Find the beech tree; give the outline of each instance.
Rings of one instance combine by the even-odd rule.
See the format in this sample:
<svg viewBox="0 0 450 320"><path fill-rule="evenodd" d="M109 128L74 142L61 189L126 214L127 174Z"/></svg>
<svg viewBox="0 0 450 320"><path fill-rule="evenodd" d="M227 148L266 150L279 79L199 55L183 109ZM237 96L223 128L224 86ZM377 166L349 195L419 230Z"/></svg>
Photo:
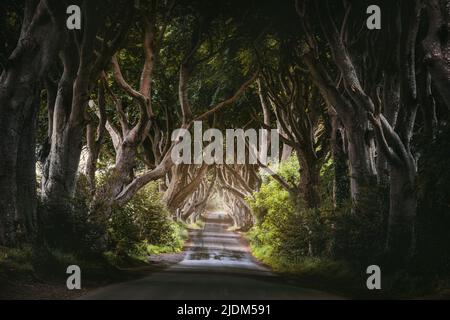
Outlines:
<svg viewBox="0 0 450 320"><path fill-rule="evenodd" d="M317 7L321 9L315 12L321 18L321 26L332 52L333 61L338 69L343 81L345 90L345 96L337 91L317 59L314 55L314 40L309 43L311 50L304 55L306 63L324 96L335 109L346 127L348 110L341 110L341 106L350 106L363 117L367 115L375 132L378 152L383 154L389 164L390 200L388 237L386 246L389 253L399 259L412 253L414 249L415 236L414 232L417 202L414 190L417 167L415 157L411 148L411 143L418 106L416 54L417 38L422 6L420 1L416 1L413 7L403 1L401 6L395 7L399 20L399 25L403 26L399 32L399 41L392 44L394 48L398 46L398 50L400 65L396 79L400 80L399 95L399 104L390 107L391 102L384 98L385 106L380 96L380 92L374 92L377 83L361 72L362 68L358 63L365 63L365 59L355 59L351 54L347 38L343 34L349 33L345 18L343 25L339 31L328 5ZM388 97L392 86L389 76L384 82L383 90ZM352 133L347 128L349 144L350 169L353 160L351 149ZM298 12L305 18L306 1L297 5ZM376 44L370 43L366 48L369 52L373 51L378 52ZM351 16L353 8L347 3L346 16ZM309 32L310 27L305 25L304 29L312 40L314 36ZM387 66L380 63L377 67L382 68ZM362 157L366 164L369 157ZM385 114L392 119L388 121ZM374 70L380 74L380 70Z"/></svg>
<svg viewBox="0 0 450 320"><path fill-rule="evenodd" d="M171 152L174 145L166 133L165 139L161 135L165 128L159 128L159 123L163 123L162 119L158 120L152 105L155 101L151 91L154 78L154 71L159 61L158 57L164 41L164 33L171 21L172 6L159 9L152 4L148 12L142 10L141 15L144 22L143 33L144 63L140 78L139 90L134 89L124 77L116 54L112 59L112 71L114 80L118 87L138 103L140 115L134 127L130 127L130 122L122 108L122 103L118 97L113 97L121 128L116 130L111 122L107 122L107 128L116 146L116 162L105 184L96 193L94 207L110 206L114 204L122 204L129 200L137 191L150 181L160 179L166 176L174 165L171 156ZM205 45L205 36L212 18L205 17L203 21L199 21L189 37L188 48L180 61L179 74L178 94L181 111L181 118L179 122L182 129L188 130L193 122L207 119L215 113L237 100L256 77L256 73L252 74L236 89L232 95L224 100L214 103L197 116L193 115L191 104L188 95L188 85L190 77L196 66L209 60L222 49L219 45L209 42L210 50L206 53L199 53L200 47ZM186 196L197 189L207 168L202 169L200 175L190 184L191 190L181 197L176 196L186 172L177 166L172 172L172 182L167 188L165 199L171 209L180 205ZM135 177L133 171L135 164L138 149L146 140L149 148L149 153L156 162L144 173ZM168 109L165 109L165 118L168 119ZM157 10L163 10L158 15ZM160 148L162 140L164 147Z"/></svg>
<svg viewBox="0 0 450 320"><path fill-rule="evenodd" d="M81 30L66 31L65 41L60 54L63 65L63 72L58 82L57 93L48 94L49 99L54 97L54 101L49 101L49 151L45 162L42 183L42 194L43 200L52 211L67 210L68 201L74 195L81 151L83 144L83 133L87 124L86 113L90 94L101 74L124 39L134 14L134 10L125 0L112 6L109 1L99 1L95 2L83 1L82 5L83 23ZM56 90L55 85L48 90Z"/></svg>
<svg viewBox="0 0 450 320"><path fill-rule="evenodd" d="M110 207L126 186L133 181L135 163L138 152L138 148L149 135L151 126L157 126L152 104L152 84L155 66L157 62L165 30L169 21L173 4L169 6L165 11L158 15L155 2L151 2L148 8L141 9L140 16L143 22L141 34L144 52L144 61L140 78L139 89L135 90L124 77L116 53L111 60L113 77L116 85L134 100L139 107L139 117L134 125L123 109L122 99L109 90L119 119L120 129L116 128L113 122L109 121L107 127L113 141L116 152L115 164L107 180L96 193L94 206L103 206ZM167 156L165 162L160 166L165 168L152 179L161 178L170 167L170 160ZM158 132L159 128L152 131ZM166 154L169 149L165 148Z"/></svg>
<svg viewBox="0 0 450 320"><path fill-rule="evenodd" d="M0 151L0 245L12 245L16 243L19 233L26 237L32 236L36 225L36 212L35 141L36 119L40 104L40 92L43 87L49 70L54 62L61 44L64 6L60 1L31 1L25 1L25 6L20 36L17 46L7 60L0 77L0 120L2 125Z"/></svg>
<svg viewBox="0 0 450 320"><path fill-rule="evenodd" d="M232 218L235 226L236 227L242 230L247 230L254 224L255 220L251 212L251 209L246 201L248 197L253 197L253 192L258 191L261 181L258 175L258 165L229 165L225 164L218 170L218 183L224 203L228 210L228 212Z"/></svg>
<svg viewBox="0 0 450 320"><path fill-rule="evenodd" d="M283 183L282 186L286 186L295 199L299 199L310 208L317 208L320 204L320 197L317 190L319 182L320 170L329 151L325 108L317 89L309 80L307 75L301 73L299 67L294 64L283 66L275 72L267 69L263 72L265 86L260 90L261 98L261 105L267 109L267 98L271 105L282 132L281 140L295 150L300 166L300 182L298 186L293 186L288 183ZM267 97L263 97L263 90L267 93Z"/></svg>

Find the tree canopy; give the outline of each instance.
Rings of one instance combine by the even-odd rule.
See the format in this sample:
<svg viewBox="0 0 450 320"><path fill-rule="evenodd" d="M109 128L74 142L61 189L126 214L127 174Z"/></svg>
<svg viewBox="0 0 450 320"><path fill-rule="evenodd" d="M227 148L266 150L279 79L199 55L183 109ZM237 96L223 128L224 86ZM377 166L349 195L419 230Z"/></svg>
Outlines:
<svg viewBox="0 0 450 320"><path fill-rule="evenodd" d="M105 251L111 239L121 237L119 232L109 232L108 221L124 221L127 212L147 240L155 223L136 213L149 205L148 215L162 210L169 220L195 224L208 209L208 205L218 199L239 230L250 231L252 241L288 256L330 257L356 263L378 261L397 271L411 267L424 268L424 261L433 261L427 268L443 272L450 260L448 228L450 224L447 171L450 97L449 0L315 1L311 0L271 1L143 0L139 1L79 0L70 3L81 8L81 29L69 30L66 25L68 1L49 0L1 1L0 15L0 245L14 247L22 243L69 244L77 223L77 202L83 202L83 239L90 238L89 250ZM177 128L193 133L195 121L201 121L204 129L277 130L280 138L278 167L259 161L255 164L176 164L171 155L178 142L172 135ZM380 7L379 29L368 29L369 5ZM276 142L267 134L259 137L259 143L267 149ZM213 140L199 142L206 148ZM142 200L147 191L150 201Z"/></svg>

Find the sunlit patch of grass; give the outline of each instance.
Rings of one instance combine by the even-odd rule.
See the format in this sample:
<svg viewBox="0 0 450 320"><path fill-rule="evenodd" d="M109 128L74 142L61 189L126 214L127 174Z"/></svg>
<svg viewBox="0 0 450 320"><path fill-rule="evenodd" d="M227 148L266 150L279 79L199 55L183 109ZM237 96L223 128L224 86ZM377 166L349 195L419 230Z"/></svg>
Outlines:
<svg viewBox="0 0 450 320"><path fill-rule="evenodd" d="M190 223L186 225L186 228L193 230L199 230L203 229L204 224L196 223Z"/></svg>
<svg viewBox="0 0 450 320"><path fill-rule="evenodd" d="M199 219L194 223L190 223L185 225L185 226L187 229L196 230L200 230L204 228L205 224L205 222L203 220Z"/></svg>
<svg viewBox="0 0 450 320"><path fill-rule="evenodd" d="M143 262L147 262L149 255L155 255L169 253L177 253L182 252L185 242L189 238L188 231L188 226L180 223L172 224L173 232L173 236L171 241L167 243L161 244L154 244L143 241L135 246L135 250L134 250L127 255L133 258ZM113 257L113 253L109 253L107 258L113 261L118 257Z"/></svg>
<svg viewBox="0 0 450 320"><path fill-rule="evenodd" d="M184 241L180 241L171 245L158 245L150 244L143 242L137 245L135 250L127 255L127 257L119 257L112 252L105 253L105 255L110 262L116 265L120 265L124 264L124 260L132 260L139 261L143 263L147 263L150 255L156 255L170 253L177 253L182 252Z"/></svg>
<svg viewBox="0 0 450 320"><path fill-rule="evenodd" d="M147 253L151 255L154 254L173 253L177 253L182 251L182 246L177 246L159 245L147 245L146 249Z"/></svg>

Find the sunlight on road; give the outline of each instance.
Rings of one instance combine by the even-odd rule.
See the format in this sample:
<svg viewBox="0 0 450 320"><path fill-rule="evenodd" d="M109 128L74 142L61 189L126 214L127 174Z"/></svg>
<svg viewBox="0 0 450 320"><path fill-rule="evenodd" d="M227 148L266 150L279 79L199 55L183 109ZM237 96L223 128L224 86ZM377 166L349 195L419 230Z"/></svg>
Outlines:
<svg viewBox="0 0 450 320"><path fill-rule="evenodd" d="M266 275L272 275L269 270L260 265L255 263L242 238L238 233L228 231L232 224L231 219L223 212L210 212L205 219L206 221L204 229L191 231L191 242L187 247L187 253L184 260L170 269L175 270L206 271L247 272L266 273Z"/></svg>

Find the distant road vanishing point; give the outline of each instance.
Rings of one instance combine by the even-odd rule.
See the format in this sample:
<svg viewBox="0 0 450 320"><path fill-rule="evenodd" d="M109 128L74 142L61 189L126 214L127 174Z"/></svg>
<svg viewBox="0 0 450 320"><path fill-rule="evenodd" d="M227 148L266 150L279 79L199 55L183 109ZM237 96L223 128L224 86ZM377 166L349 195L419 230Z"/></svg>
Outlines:
<svg viewBox="0 0 450 320"><path fill-rule="evenodd" d="M224 212L210 212L206 218L204 229L192 231L190 244L186 249L186 254L184 260L160 272L156 272L144 278L112 285L97 289L82 297L81 299L131 299L141 300L148 299L211 300L243 300L276 299L282 300L305 299L340 299L340 297L329 293L304 288L288 283L283 279L256 262L251 255L240 234L228 230L232 223Z"/></svg>

